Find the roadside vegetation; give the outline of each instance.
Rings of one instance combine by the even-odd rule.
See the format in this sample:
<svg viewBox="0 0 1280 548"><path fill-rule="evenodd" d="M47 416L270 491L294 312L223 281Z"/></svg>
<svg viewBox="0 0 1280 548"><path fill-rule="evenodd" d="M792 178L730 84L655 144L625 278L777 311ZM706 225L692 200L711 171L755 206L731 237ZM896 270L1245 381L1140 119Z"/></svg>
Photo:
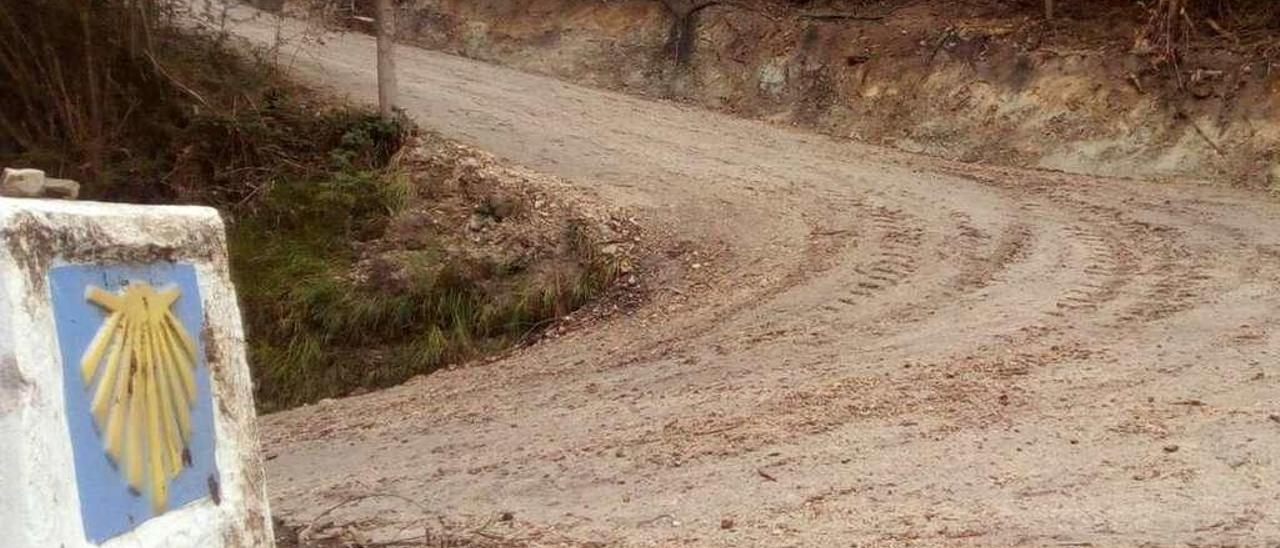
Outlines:
<svg viewBox="0 0 1280 548"><path fill-rule="evenodd" d="M618 258L598 252L596 227L566 214L537 216L530 199L482 177L460 186L451 174L466 155L434 157L450 149L440 139L420 133L403 120L385 121L370 110L343 105L294 85L275 71L268 52L239 51L219 32L182 30L170 3L163 0L48 0L37 4L4 0L0 2L0 76L6 84L0 104L0 164L34 168L81 181L86 200L203 204L219 208L228 219L231 259L246 323L259 407L271 410L401 382L414 375L511 347L604 292L616 276ZM517 225L532 216L542 220L540 245L496 245L486 239L489 225Z"/></svg>

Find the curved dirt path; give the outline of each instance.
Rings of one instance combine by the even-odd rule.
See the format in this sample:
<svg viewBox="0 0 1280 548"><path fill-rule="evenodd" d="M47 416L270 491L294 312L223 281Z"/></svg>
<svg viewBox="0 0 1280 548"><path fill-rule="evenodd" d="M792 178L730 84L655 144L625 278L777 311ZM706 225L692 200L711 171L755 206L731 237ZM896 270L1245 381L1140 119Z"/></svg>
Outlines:
<svg viewBox="0 0 1280 548"><path fill-rule="evenodd" d="M636 312L528 349L497 363L442 372L394 389L264 417L273 508L288 521L305 524L336 503L359 500L319 520L349 523L380 538L421 535L422 525L484 540L463 530L509 511L483 531L533 545L573 544L714 546L1267 544L1280 542L1280 210L1264 195L1196 185L1160 185L961 165L853 144L689 108L605 92L404 46L398 57L404 107L419 123L532 168L567 178L587 192L635 211L670 251L654 275L655 299ZM348 35L306 44L292 64L302 77L365 101L373 98L373 44L366 36ZM268 40L274 27L261 21L239 24L237 33Z"/></svg>

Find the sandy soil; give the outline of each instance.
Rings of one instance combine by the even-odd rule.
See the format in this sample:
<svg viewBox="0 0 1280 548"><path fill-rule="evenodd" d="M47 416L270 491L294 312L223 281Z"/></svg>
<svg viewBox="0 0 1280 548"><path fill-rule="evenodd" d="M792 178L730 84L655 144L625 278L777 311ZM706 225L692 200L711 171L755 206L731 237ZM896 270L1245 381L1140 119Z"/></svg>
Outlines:
<svg viewBox="0 0 1280 548"><path fill-rule="evenodd" d="M422 50L402 48L398 57L404 107L417 122L526 166L567 178L589 195L632 209L663 245L664 259L652 274L653 300L639 310L528 348L503 361L438 373L397 388L263 417L273 509L286 521L323 528L334 521L378 540L420 536L424 528L532 545L710 546L991 545L1271 545L1280 540L1280 207L1264 195L1207 186L1116 181L956 164L829 139L780 127L590 89ZM373 44L368 37L347 34L301 44L290 64L302 78L364 101L374 97ZM237 32L259 41L275 36L273 23L259 20L238 24Z"/></svg>

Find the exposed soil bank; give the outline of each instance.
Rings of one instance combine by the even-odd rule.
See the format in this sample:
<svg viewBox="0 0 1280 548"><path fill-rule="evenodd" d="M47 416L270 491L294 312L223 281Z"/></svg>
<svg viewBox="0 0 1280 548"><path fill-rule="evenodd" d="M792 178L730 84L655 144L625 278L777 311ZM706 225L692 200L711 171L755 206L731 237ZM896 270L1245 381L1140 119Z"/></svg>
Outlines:
<svg viewBox="0 0 1280 548"><path fill-rule="evenodd" d="M406 42L606 88L687 101L744 115L814 128L825 133L960 160L1037 167L1089 174L1156 179L1184 177L1261 187L1280 180L1280 85L1271 60L1238 42L1193 48L1175 70L1152 67L1146 45L1135 38L1142 16L1126 6L1100 11L1067 5L1052 24L1044 22L1033 8L962 2L807 2L800 8L747 3L719 3L696 10L655 0L415 0L402 4L399 31Z"/></svg>

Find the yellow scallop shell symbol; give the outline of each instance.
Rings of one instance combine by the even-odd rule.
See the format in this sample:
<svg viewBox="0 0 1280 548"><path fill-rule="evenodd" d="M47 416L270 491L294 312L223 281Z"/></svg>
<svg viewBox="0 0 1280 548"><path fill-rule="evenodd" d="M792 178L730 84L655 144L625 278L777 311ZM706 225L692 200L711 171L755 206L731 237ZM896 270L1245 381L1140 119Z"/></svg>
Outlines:
<svg viewBox="0 0 1280 548"><path fill-rule="evenodd" d="M182 469L191 432L191 412L196 395L194 368L196 361L196 344L170 308L181 295L177 287L157 290L146 282L131 282L118 294L91 286L86 289L86 299L105 310L107 317L81 359L81 375L92 392L91 410L108 454L134 491L146 494L156 515L164 512L167 506L169 483Z"/></svg>

